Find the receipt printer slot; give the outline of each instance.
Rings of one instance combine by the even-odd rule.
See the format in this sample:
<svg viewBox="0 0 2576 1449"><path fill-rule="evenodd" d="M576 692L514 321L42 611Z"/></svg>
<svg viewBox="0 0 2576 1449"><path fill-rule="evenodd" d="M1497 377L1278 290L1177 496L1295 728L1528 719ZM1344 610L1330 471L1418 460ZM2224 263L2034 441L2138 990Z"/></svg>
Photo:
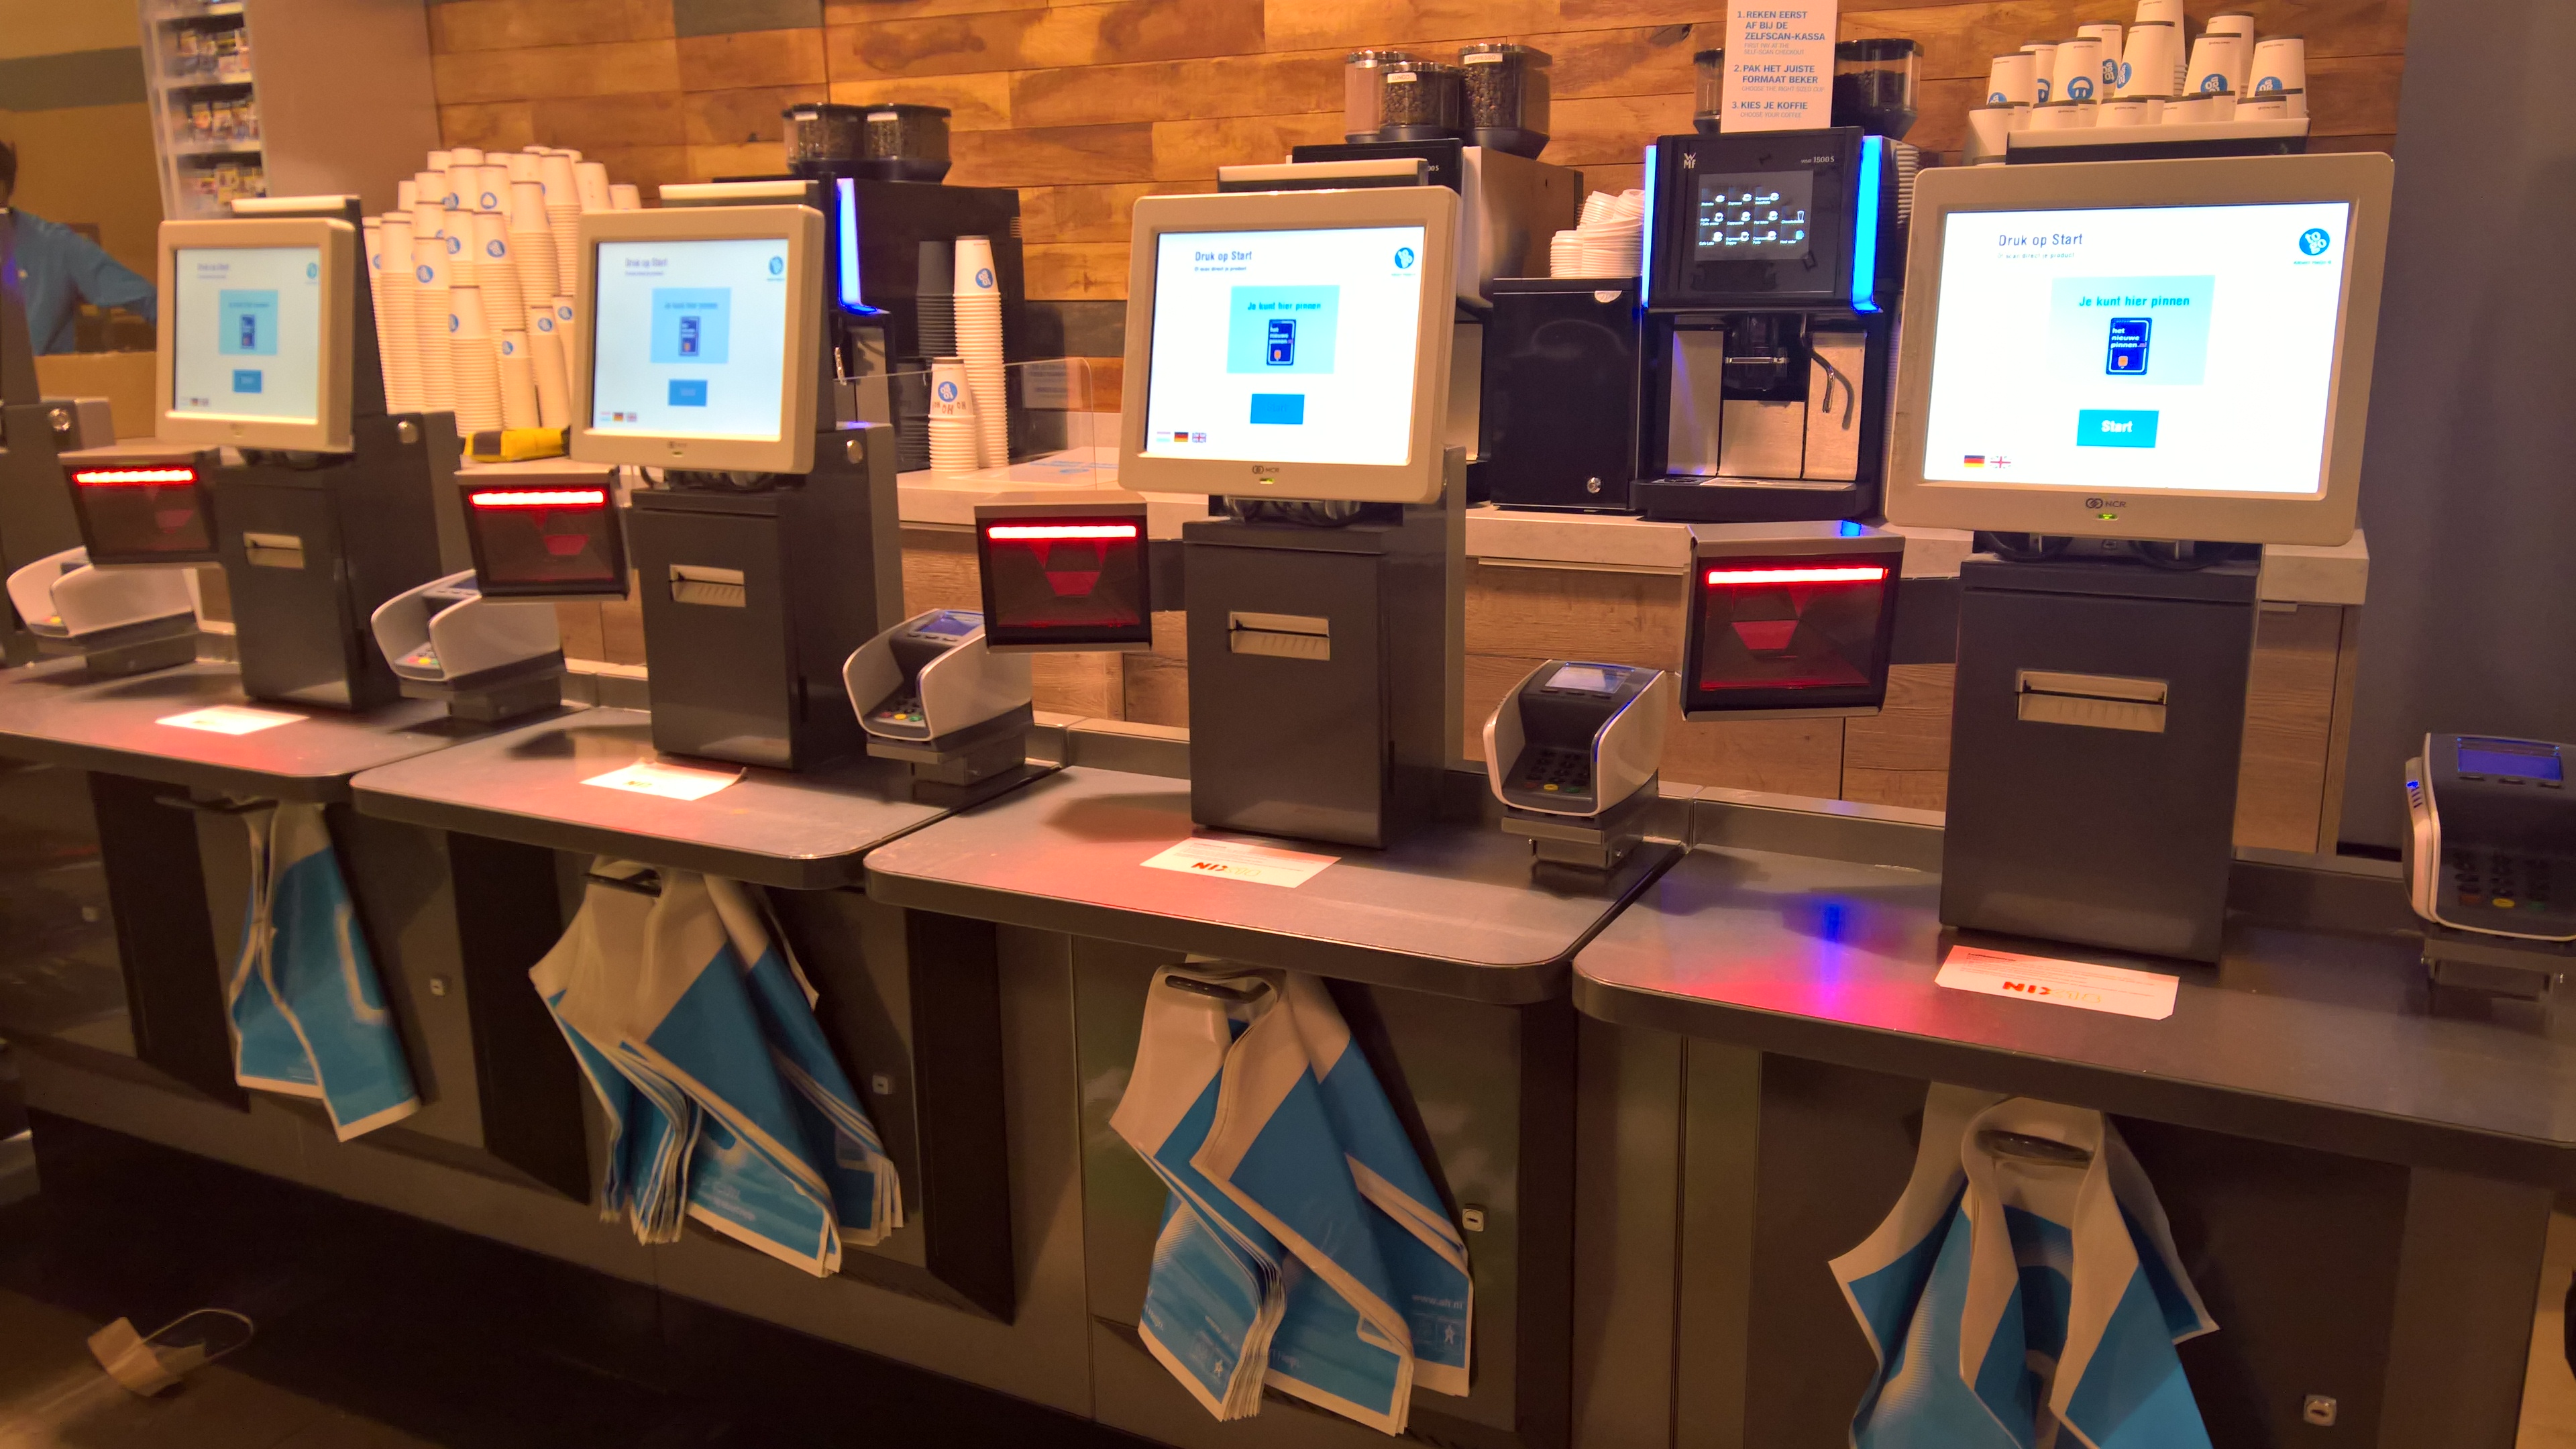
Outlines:
<svg viewBox="0 0 2576 1449"><path fill-rule="evenodd" d="M707 566L669 565L670 598L678 603L734 608L744 608L747 601L745 574L740 570Z"/></svg>
<svg viewBox="0 0 2576 1449"><path fill-rule="evenodd" d="M285 534L245 532L242 536L246 560L252 566L301 570L304 566L304 547L301 537Z"/></svg>
<svg viewBox="0 0 2576 1449"><path fill-rule="evenodd" d="M1240 611L1228 612L1228 639L1230 652L1329 662L1331 655L1330 620L1320 617Z"/></svg>
<svg viewBox="0 0 2576 1449"><path fill-rule="evenodd" d="M2165 731L2168 684L2164 680L2026 669L2016 672L2017 712L2021 721L2151 733Z"/></svg>

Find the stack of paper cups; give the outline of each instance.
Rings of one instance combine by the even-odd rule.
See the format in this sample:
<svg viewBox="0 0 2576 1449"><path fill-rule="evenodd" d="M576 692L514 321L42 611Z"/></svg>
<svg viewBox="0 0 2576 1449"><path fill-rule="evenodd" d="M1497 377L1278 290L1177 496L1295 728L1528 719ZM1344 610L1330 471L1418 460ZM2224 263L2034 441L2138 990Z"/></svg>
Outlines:
<svg viewBox="0 0 2576 1449"><path fill-rule="evenodd" d="M473 286L479 284L477 257L474 247L474 217L470 210L450 208L443 213L441 231L451 265L450 286Z"/></svg>
<svg viewBox="0 0 2576 1449"><path fill-rule="evenodd" d="M2257 36L2255 19L2250 13L2230 12L2212 16L2205 29L2205 35L2232 35L2239 41L2229 73L2229 89L2241 98L2246 94L2250 83Z"/></svg>
<svg viewBox="0 0 2576 1449"><path fill-rule="evenodd" d="M540 180L539 155L532 150L505 154L502 159L510 180L514 183L523 182L536 182Z"/></svg>
<svg viewBox="0 0 2576 1449"><path fill-rule="evenodd" d="M639 186L632 184L615 184L610 187L612 209L618 211L633 211L642 209Z"/></svg>
<svg viewBox="0 0 2576 1449"><path fill-rule="evenodd" d="M510 194L507 167L495 164L486 164L476 168L476 194L472 209L478 212L501 212L506 209Z"/></svg>
<svg viewBox="0 0 2576 1449"><path fill-rule="evenodd" d="M425 202L442 206L445 187L444 170L423 170L415 174L413 205Z"/></svg>
<svg viewBox="0 0 2576 1449"><path fill-rule="evenodd" d="M413 213L413 273L415 281L415 336L420 368L423 411L447 411L455 407L454 374L447 328L453 268L442 232L443 209L431 200L416 204Z"/></svg>
<svg viewBox="0 0 2576 1449"><path fill-rule="evenodd" d="M498 357L502 426L511 429L540 427L541 413L529 335L521 330L508 330L501 334Z"/></svg>
<svg viewBox="0 0 2576 1449"><path fill-rule="evenodd" d="M1987 104L1991 106L2028 106L2036 103L2035 57L2026 51L1992 57L1990 65Z"/></svg>
<svg viewBox="0 0 2576 1449"><path fill-rule="evenodd" d="M522 295L531 305L551 298L561 289L556 276L556 257L545 209L541 182L525 181L513 182L514 204L507 226L512 262L518 273Z"/></svg>
<svg viewBox="0 0 2576 1449"><path fill-rule="evenodd" d="M479 288L459 285L450 290L449 338L455 376L457 428L462 435L500 427L502 416L501 391L496 348Z"/></svg>
<svg viewBox="0 0 2576 1449"><path fill-rule="evenodd" d="M362 219L362 238L371 302L376 327L381 333L386 307L384 274L386 263L381 218L370 216ZM399 411L391 406L395 388L390 353L379 343L381 380L387 399L388 411Z"/></svg>
<svg viewBox="0 0 2576 1449"><path fill-rule="evenodd" d="M578 342L578 321L576 301L572 296L558 294L552 301L551 307L566 384L566 396L570 404L577 406L586 389L586 381L575 374L579 363L576 353Z"/></svg>
<svg viewBox="0 0 2576 1449"><path fill-rule="evenodd" d="M2178 95L2183 92L2186 81L2186 48L2182 43L2185 32L2184 0L2139 0L2132 31L2138 26L2160 24L2172 26L2169 90L2148 94Z"/></svg>
<svg viewBox="0 0 2576 1449"><path fill-rule="evenodd" d="M386 373L389 410L398 413L423 411L416 314L417 281L413 273L411 217L397 212L381 220L382 289L378 295L377 333Z"/></svg>
<svg viewBox="0 0 2576 1449"><path fill-rule="evenodd" d="M572 164L577 199L582 213L614 211L612 191L604 164L592 162L580 162Z"/></svg>
<svg viewBox="0 0 2576 1449"><path fill-rule="evenodd" d="M2056 45L2052 43L2030 43L2019 48L2034 57L2034 105L2045 104L2055 98L2053 93Z"/></svg>
<svg viewBox="0 0 2576 1449"><path fill-rule="evenodd" d="M2188 69L2187 92L2196 95L2208 95L2224 92L2233 96L2237 88L2233 77L2247 47L2246 39L2236 35L2212 30L2204 32L2192 45Z"/></svg>
<svg viewBox="0 0 2576 1449"><path fill-rule="evenodd" d="M479 190L480 152L469 148L459 148L450 152L451 160L444 174L444 203L447 207L470 211L475 209L475 200Z"/></svg>
<svg viewBox="0 0 2576 1449"><path fill-rule="evenodd" d="M426 169L443 173L450 162L452 153L445 150L434 150L427 153Z"/></svg>
<svg viewBox="0 0 2576 1449"><path fill-rule="evenodd" d="M418 185L416 178L405 178L397 182L397 210L407 215L417 199Z"/></svg>
<svg viewBox="0 0 2576 1449"><path fill-rule="evenodd" d="M2171 22L2141 21L2130 29L2125 40L2123 56L2123 82L2118 93L2122 98L2161 98L2173 95L2181 65L2179 27Z"/></svg>
<svg viewBox="0 0 2576 1449"><path fill-rule="evenodd" d="M578 275L577 241L579 216L582 210L572 161L559 155L550 154L540 158L540 175L545 211L554 246L559 287L568 289L572 279Z"/></svg>
<svg viewBox="0 0 2576 1449"><path fill-rule="evenodd" d="M560 332L551 304L528 307L526 336L538 406L540 427L555 428L570 426L571 414L567 352L569 340Z"/></svg>
<svg viewBox="0 0 2576 1449"><path fill-rule="evenodd" d="M984 467L1007 466L1009 433L1000 293L990 238L977 236L957 238L954 287L958 352L973 393L974 417L981 442L979 452Z"/></svg>
<svg viewBox="0 0 2576 1449"><path fill-rule="evenodd" d="M1551 234L1549 252L1550 275L1556 277L1578 277L1583 275L1581 238L1579 231L1569 228Z"/></svg>
<svg viewBox="0 0 2576 1449"><path fill-rule="evenodd" d="M980 451L979 428L975 397L965 361L957 357L940 357L932 361L928 423L930 463L932 472L955 475L975 471Z"/></svg>
<svg viewBox="0 0 2576 1449"><path fill-rule="evenodd" d="M516 319L526 307L519 274L512 254L506 219L496 212L480 212L473 219L477 285L483 290L491 317Z"/></svg>

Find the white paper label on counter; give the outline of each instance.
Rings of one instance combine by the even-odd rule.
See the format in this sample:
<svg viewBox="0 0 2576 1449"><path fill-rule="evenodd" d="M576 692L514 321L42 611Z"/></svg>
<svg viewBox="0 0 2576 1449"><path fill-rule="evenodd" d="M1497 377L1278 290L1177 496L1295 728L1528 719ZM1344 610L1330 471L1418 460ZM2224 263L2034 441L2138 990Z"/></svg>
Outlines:
<svg viewBox="0 0 2576 1449"><path fill-rule="evenodd" d="M2121 967L2055 959L1956 944L1949 948L1936 977L1937 984L1947 988L2156 1020L2170 1018L2175 1005L2179 977Z"/></svg>
<svg viewBox="0 0 2576 1449"><path fill-rule="evenodd" d="M1773 4L1740 1L1731 8L1726 36L1720 129L1727 132L1823 128L1831 124L1831 91L1838 20L1837 0L1773 0Z"/></svg>
<svg viewBox="0 0 2576 1449"><path fill-rule="evenodd" d="M1298 887L1340 858L1336 856L1302 853L1254 844L1206 839L1188 839L1144 861L1143 866L1197 875L1221 877L1289 888Z"/></svg>
<svg viewBox="0 0 2576 1449"><path fill-rule="evenodd" d="M697 801L713 794L742 778L740 768L729 771L685 767L650 761L639 761L624 768L585 779L580 783L682 801Z"/></svg>
<svg viewBox="0 0 2576 1449"><path fill-rule="evenodd" d="M303 721L306 717L299 714L237 706L215 706L157 719L156 724L173 727L234 736L240 736Z"/></svg>

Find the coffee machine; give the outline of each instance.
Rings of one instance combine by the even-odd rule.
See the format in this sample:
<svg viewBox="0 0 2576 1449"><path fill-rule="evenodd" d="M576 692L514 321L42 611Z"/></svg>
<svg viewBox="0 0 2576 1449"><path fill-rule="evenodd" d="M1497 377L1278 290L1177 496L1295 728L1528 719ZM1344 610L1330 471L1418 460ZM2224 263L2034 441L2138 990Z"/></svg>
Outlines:
<svg viewBox="0 0 2576 1449"><path fill-rule="evenodd" d="M1860 519L1878 513L1891 382L1890 363L1904 260L1912 148L1852 125L1819 130L1676 135L1660 138L1648 154L1646 232L1635 504L1651 518L1708 522Z"/></svg>

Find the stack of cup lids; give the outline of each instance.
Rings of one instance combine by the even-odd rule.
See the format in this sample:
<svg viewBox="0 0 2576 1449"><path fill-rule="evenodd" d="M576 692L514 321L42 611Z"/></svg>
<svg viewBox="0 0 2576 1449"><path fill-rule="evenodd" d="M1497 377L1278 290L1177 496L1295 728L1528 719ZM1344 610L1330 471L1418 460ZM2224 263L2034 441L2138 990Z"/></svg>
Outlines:
<svg viewBox="0 0 2576 1449"><path fill-rule="evenodd" d="M1580 232L1575 229L1566 229L1554 232L1551 237L1549 251L1550 275L1556 277L1578 277L1584 275L1582 261L1583 256Z"/></svg>
<svg viewBox="0 0 2576 1449"><path fill-rule="evenodd" d="M545 212L554 244L558 286L565 286L578 275L578 219L582 209L573 161L564 154L551 152L540 156L540 178Z"/></svg>
<svg viewBox="0 0 2576 1449"><path fill-rule="evenodd" d="M534 181L513 182L514 201L507 227L512 264L517 272L521 293L531 304L553 297L559 289L556 273L556 259L544 203L542 183Z"/></svg>
<svg viewBox="0 0 2576 1449"><path fill-rule="evenodd" d="M479 287L459 286L450 289L448 327L456 390L455 416L458 430L465 435L502 426L502 400L496 348Z"/></svg>
<svg viewBox="0 0 2576 1449"><path fill-rule="evenodd" d="M473 219L476 278L495 317L516 318L525 307L519 272L512 253L507 220L497 211L478 212Z"/></svg>
<svg viewBox="0 0 2576 1449"><path fill-rule="evenodd" d="M1621 277L1638 275L1642 271L1644 190L1632 189L1615 194L1595 191L1586 197L1578 227L1582 274L1597 277Z"/></svg>
<svg viewBox="0 0 2576 1449"><path fill-rule="evenodd" d="M973 393L974 415L980 441L978 452L984 467L1007 466L1009 434L1000 291L990 238L970 235L956 240L954 291L958 355ZM936 382L934 377L934 419L937 415Z"/></svg>
<svg viewBox="0 0 2576 1449"><path fill-rule="evenodd" d="M513 429L532 428L540 426L541 412L529 336L525 331L513 329L502 332L499 343L498 364L502 426Z"/></svg>
<svg viewBox="0 0 2576 1449"><path fill-rule="evenodd" d="M572 422L569 384L568 341L559 330L551 303L528 307L526 335L541 427L564 428Z"/></svg>
<svg viewBox="0 0 2576 1449"><path fill-rule="evenodd" d="M448 337L448 318L453 269L443 234L443 209L436 200L423 199L413 208L413 271L416 293L414 312L416 347L420 366L422 407L426 411L447 411L455 407L454 372Z"/></svg>
<svg viewBox="0 0 2576 1449"><path fill-rule="evenodd" d="M965 362L959 357L941 357L932 361L928 423L930 467L934 473L954 475L972 472L976 469L981 446L975 399Z"/></svg>

